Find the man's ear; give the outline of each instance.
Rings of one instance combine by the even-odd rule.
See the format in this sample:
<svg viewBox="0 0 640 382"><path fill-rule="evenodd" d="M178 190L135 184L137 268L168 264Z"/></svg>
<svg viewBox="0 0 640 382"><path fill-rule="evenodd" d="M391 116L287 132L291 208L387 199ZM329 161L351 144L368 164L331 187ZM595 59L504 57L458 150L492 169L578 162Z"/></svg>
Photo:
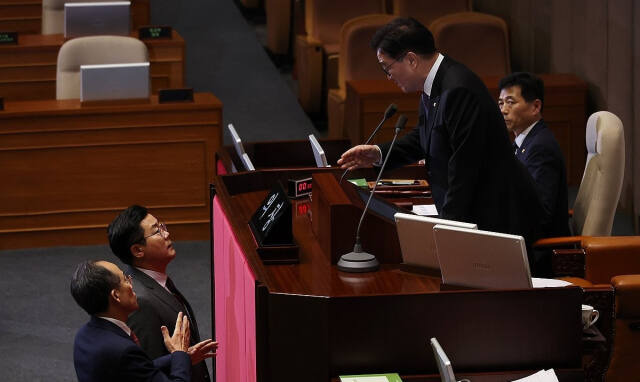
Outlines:
<svg viewBox="0 0 640 382"><path fill-rule="evenodd" d="M533 101L534 111L536 114L541 113L542 103L540 99L536 99Z"/></svg>
<svg viewBox="0 0 640 382"><path fill-rule="evenodd" d="M114 299L116 302L120 302L120 300L119 293L117 289L112 289L110 293L110 297Z"/></svg>
<svg viewBox="0 0 640 382"><path fill-rule="evenodd" d="M144 246L140 244L134 244L130 247L130 251L134 259L141 259L144 255Z"/></svg>
<svg viewBox="0 0 640 382"><path fill-rule="evenodd" d="M405 54L405 58L410 66L415 69L417 67L418 63L418 57L414 52L410 51Z"/></svg>

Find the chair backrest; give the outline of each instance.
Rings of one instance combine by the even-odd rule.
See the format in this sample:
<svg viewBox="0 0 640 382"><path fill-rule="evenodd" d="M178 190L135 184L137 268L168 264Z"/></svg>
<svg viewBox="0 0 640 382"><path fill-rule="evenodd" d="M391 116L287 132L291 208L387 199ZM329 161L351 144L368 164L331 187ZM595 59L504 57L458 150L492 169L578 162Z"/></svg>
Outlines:
<svg viewBox="0 0 640 382"><path fill-rule="evenodd" d="M610 236L614 217L621 192L625 165L625 153L624 134L622 121L615 114L605 111L593 113L588 119L586 129L587 162L576 200L573 208L572 229L574 234L586 236Z"/></svg>
<svg viewBox="0 0 640 382"><path fill-rule="evenodd" d="M449 0L445 1L439 0L393 0L393 11L394 15L404 17L413 17L427 27L438 18L448 14L471 11L472 7L471 0Z"/></svg>
<svg viewBox="0 0 640 382"><path fill-rule="evenodd" d="M305 3L305 23L307 34L323 44L338 44L340 40L340 34L342 26L346 21L355 17L368 14L379 14L385 12L385 0L360 0L356 1L332 0L307 0Z"/></svg>
<svg viewBox="0 0 640 382"><path fill-rule="evenodd" d="M58 53L57 65L56 94L56 99L71 99L80 98L80 65L127 63L149 62L147 47L143 42L135 38L118 36L90 36L72 39L64 43Z"/></svg>
<svg viewBox="0 0 640 382"><path fill-rule="evenodd" d="M60 34L64 32L64 3L83 2L100 2L106 0L42 0L42 35L53 34Z"/></svg>
<svg viewBox="0 0 640 382"><path fill-rule="evenodd" d="M504 76L511 72L508 33L507 25L501 18L491 15L474 12L464 12L447 15L439 18L430 25L430 29L433 33L436 46L441 52L464 64L479 76Z"/></svg>
<svg viewBox="0 0 640 382"><path fill-rule="evenodd" d="M357 17L346 21L342 27L341 34L339 57L338 85L342 89L346 89L346 81L358 79L385 79L385 75L379 67L375 53L370 47L369 43L374 33L382 26L393 20L396 16L384 14L372 14Z"/></svg>

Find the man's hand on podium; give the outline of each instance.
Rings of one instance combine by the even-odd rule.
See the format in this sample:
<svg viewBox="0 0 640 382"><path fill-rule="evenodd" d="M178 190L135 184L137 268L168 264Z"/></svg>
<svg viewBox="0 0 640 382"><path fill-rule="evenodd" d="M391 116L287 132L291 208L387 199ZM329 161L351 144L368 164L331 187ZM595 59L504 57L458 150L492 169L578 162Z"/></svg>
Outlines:
<svg viewBox="0 0 640 382"><path fill-rule="evenodd" d="M381 151L377 145L358 145L345 152L337 162L341 167L343 169L353 170L358 168L369 167L376 163L380 163L382 159Z"/></svg>

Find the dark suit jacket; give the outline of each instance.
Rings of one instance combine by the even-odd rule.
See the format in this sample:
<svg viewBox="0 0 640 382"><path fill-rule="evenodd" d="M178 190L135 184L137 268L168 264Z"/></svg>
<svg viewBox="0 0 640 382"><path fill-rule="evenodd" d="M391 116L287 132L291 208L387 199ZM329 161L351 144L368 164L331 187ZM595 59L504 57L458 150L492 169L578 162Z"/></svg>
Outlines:
<svg viewBox="0 0 640 382"><path fill-rule="evenodd" d="M427 177L431 186L434 201L441 218L476 223L479 229L523 235L529 246L537 237L538 214L539 202L533 181L525 169L515 157L503 118L495 101L481 80L463 65L445 56L435 76L430 99L426 107L421 101L418 126L408 134L398 139L389 159L389 166L395 167L426 158ZM383 157L389 151L389 143L381 146Z"/></svg>
<svg viewBox="0 0 640 382"><path fill-rule="evenodd" d="M133 267L126 267L125 273L130 274L133 279L133 285L138 301L139 309L130 316L127 323L136 334L144 351L153 358L167 354L160 328L163 324L168 328L169 333L173 333L178 313L185 310L176 297L143 272ZM191 380L195 382L206 382L210 380L207 367L204 361L192 366ZM193 313L189 305L188 307L193 321L196 325L191 327L191 345L201 341Z"/></svg>
<svg viewBox="0 0 640 382"><path fill-rule="evenodd" d="M559 146L551 131L541 119L529 132L516 152L516 156L525 166L535 181L539 197L542 204L541 229L542 237L548 237L569 236L568 217L568 196L566 170L563 155Z"/></svg>
<svg viewBox="0 0 640 382"><path fill-rule="evenodd" d="M90 321L81 328L76 335L74 343L74 365L79 382L148 381L158 382L165 381L190 381L190 358L186 352L175 352L152 361L138 345L118 326L101 318L92 317Z"/></svg>

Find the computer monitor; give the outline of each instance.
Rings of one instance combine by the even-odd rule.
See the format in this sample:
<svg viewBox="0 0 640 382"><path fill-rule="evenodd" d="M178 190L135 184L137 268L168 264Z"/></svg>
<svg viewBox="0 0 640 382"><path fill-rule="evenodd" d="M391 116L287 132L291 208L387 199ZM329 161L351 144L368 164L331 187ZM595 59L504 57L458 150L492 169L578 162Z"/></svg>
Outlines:
<svg viewBox="0 0 640 382"><path fill-rule="evenodd" d="M243 153L243 154L241 157L241 159L245 168L245 170L250 171L255 171L255 168L252 163L247 153Z"/></svg>
<svg viewBox="0 0 640 382"><path fill-rule="evenodd" d="M242 157L245 152L241 139L238 134L233 125L233 124L229 123L228 125L228 129L230 133L232 138L232 142L235 148L237 154L239 158L243 158Z"/></svg>
<svg viewBox="0 0 640 382"><path fill-rule="evenodd" d="M462 222L403 213L396 213L394 217L404 264L432 270L439 270L440 268L433 233L433 227L439 224L447 225L472 229L478 229L476 224Z"/></svg>
<svg viewBox="0 0 640 382"><path fill-rule="evenodd" d="M130 1L114 1L112 2L87 2L65 3L64 8L64 36L68 38L95 35L115 35L130 36Z"/></svg>
<svg viewBox="0 0 640 382"><path fill-rule="evenodd" d="M314 135L310 133L309 138L317 167L321 168L322 167L330 167L327 161L325 153L320 144Z"/></svg>
<svg viewBox="0 0 640 382"><path fill-rule="evenodd" d="M443 284L486 289L517 289L531 288L532 284L524 238L522 236L442 225L438 224L433 228L434 236Z"/></svg>
<svg viewBox="0 0 640 382"><path fill-rule="evenodd" d="M442 382L457 382L453 370L452 365L446 354L440 345L436 338L431 338L430 343L433 350L436 363L438 367Z"/></svg>
<svg viewBox="0 0 640 382"><path fill-rule="evenodd" d="M147 99L150 95L150 85L149 62L142 63L112 64L90 65L80 65L80 80L81 86L80 97L81 101L109 100L124 99Z"/></svg>

